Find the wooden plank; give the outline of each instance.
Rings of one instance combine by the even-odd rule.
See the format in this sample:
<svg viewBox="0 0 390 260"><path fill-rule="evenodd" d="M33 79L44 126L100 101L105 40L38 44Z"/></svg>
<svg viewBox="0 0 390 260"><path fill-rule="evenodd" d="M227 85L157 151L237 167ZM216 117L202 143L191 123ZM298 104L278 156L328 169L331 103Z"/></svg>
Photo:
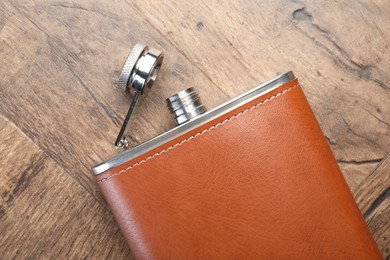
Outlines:
<svg viewBox="0 0 390 260"><path fill-rule="evenodd" d="M76 182L26 136L11 123L0 116L0 141L0 163L2 170L2 177L0 181L0 237L1 259L45 259L59 258L78 259L82 258L117 259L123 259L131 257L130 253L117 227L107 209Z"/></svg>
<svg viewBox="0 0 390 260"><path fill-rule="evenodd" d="M358 204L382 252L385 257L390 257L390 239L389 241L390 233L390 154L388 154L381 164L356 187L353 193Z"/></svg>

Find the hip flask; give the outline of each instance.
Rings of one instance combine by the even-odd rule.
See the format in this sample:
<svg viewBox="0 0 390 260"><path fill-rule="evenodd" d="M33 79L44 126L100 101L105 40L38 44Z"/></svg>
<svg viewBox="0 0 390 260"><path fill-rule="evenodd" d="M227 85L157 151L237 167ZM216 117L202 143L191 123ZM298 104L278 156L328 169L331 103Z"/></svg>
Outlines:
<svg viewBox="0 0 390 260"><path fill-rule="evenodd" d="M172 129L132 148L128 147L125 132L138 101L152 86L164 58L161 52L138 43L127 58L119 79L119 86L131 93L133 97L129 110L114 146L125 151L121 154L91 168L98 184L135 258L140 259L244 259L277 258L329 259L338 258L365 259L381 259L380 253L344 179L300 86L292 71L285 73L207 112L194 88L188 88L168 98L167 104L177 125Z"/></svg>

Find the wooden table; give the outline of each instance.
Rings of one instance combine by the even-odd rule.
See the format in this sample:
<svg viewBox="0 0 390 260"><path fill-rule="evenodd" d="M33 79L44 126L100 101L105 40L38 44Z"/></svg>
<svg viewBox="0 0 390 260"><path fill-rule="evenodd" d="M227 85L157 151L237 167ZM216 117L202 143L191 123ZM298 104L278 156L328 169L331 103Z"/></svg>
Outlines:
<svg viewBox="0 0 390 260"><path fill-rule="evenodd" d="M114 1L91 0L43 1L2 0L0 4L0 159L1 172L0 187L0 259L47 258L62 258L125 259L131 255L98 189L90 170L92 166L116 154L112 145L129 105L130 97L116 87L119 71L131 47L139 41L163 50L166 55L160 78L134 119L131 146L172 128L174 124L165 105L165 98L189 86L197 87L206 106L212 108L281 73L292 69L299 78L309 101L361 210L384 256L389 257L390 251L390 4L387 0L367 1L242 1L228 4L221 1L133 1L126 0Z"/></svg>

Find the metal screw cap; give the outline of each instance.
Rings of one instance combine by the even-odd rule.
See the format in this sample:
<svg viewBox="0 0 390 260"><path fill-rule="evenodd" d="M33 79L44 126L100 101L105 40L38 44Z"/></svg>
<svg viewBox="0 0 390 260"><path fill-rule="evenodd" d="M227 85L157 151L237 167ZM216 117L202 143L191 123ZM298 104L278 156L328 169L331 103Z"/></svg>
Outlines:
<svg viewBox="0 0 390 260"><path fill-rule="evenodd" d="M121 89L129 91L131 95L134 95L137 90L142 94L152 86L156 79L157 75L162 63L164 56L162 52L158 50L149 47L141 43L137 43L133 48L126 60L121 71L119 76L118 85Z"/></svg>
<svg viewBox="0 0 390 260"><path fill-rule="evenodd" d="M127 127L130 121L131 117L140 98L144 93L146 96L148 90L150 89L155 81L163 60L163 53L155 49L149 49L149 47L139 43L137 43L132 50L126 60L119 77L118 86L122 89L130 92L133 97L128 111L114 145L118 149L126 149L129 144L126 138L125 133Z"/></svg>

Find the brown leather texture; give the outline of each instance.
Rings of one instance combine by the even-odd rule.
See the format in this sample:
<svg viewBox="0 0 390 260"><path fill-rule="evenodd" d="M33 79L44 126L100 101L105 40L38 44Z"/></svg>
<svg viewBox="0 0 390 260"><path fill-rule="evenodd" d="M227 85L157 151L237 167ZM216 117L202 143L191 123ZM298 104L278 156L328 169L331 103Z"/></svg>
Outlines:
<svg viewBox="0 0 390 260"><path fill-rule="evenodd" d="M382 259L379 251L343 177L297 80L293 80L262 96L200 127L137 158L97 176L98 183L135 257L141 259Z"/></svg>

